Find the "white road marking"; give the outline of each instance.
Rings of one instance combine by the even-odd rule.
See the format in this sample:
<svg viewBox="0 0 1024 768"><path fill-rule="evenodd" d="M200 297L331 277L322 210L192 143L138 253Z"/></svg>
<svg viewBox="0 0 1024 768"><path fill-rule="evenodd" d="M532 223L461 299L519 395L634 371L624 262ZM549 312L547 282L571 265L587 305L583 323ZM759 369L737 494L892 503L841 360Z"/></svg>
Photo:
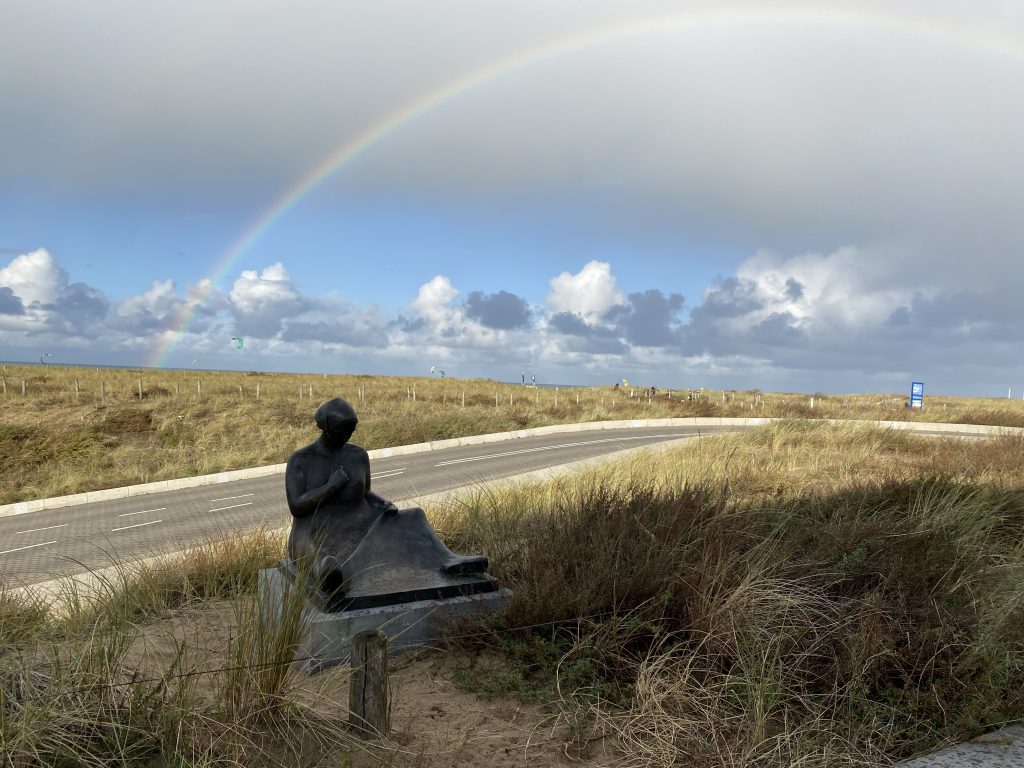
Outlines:
<svg viewBox="0 0 1024 768"><path fill-rule="evenodd" d="M70 524L61 524L59 525L50 526L42 528L33 529L17 532L14 535L24 534L54 529L56 528L65 527Z"/></svg>
<svg viewBox="0 0 1024 768"><path fill-rule="evenodd" d="M57 543L57 539L52 541L30 545L25 546L0 552L0 555L2 555L19 551L25 550L36 547L45 546L50 544Z"/></svg>
<svg viewBox="0 0 1024 768"><path fill-rule="evenodd" d="M220 498L209 500L209 504L210 503L218 502L228 500L233 500L241 498L253 496L255 493L249 493L236 496Z"/></svg>
<svg viewBox="0 0 1024 768"><path fill-rule="evenodd" d="M687 437L692 435L687 434L678 434L610 438L548 446L537 447L486 455L463 458L446 461L435 464L436 467L489 459L498 458L535 452L604 443L631 440L660 440L679 437Z"/></svg>
<svg viewBox="0 0 1024 768"><path fill-rule="evenodd" d="M167 508L158 508L154 509L146 510L136 512L124 513L117 515L120 516L130 516L140 514L144 514L159 511L165 511Z"/></svg>
<svg viewBox="0 0 1024 768"><path fill-rule="evenodd" d="M209 510L210 513L220 511L252 505L254 502L243 503Z"/></svg>
<svg viewBox="0 0 1024 768"><path fill-rule="evenodd" d="M404 473L405 467L400 469L383 471L379 473L374 474L373 477L377 479L394 476Z"/></svg>
<svg viewBox="0 0 1024 768"><path fill-rule="evenodd" d="M162 522L162 520L156 520L137 524L111 529L111 532L115 532L123 530L156 524Z"/></svg>

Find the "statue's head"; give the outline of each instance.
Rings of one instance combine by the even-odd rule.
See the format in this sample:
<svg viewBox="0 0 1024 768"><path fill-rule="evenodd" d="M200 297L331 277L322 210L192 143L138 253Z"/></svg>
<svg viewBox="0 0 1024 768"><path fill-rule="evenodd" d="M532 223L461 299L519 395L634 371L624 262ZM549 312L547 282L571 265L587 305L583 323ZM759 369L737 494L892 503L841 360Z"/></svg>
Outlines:
<svg viewBox="0 0 1024 768"><path fill-rule="evenodd" d="M349 440L357 425L358 419L355 411L347 401L341 398L335 398L320 406L315 415L315 422L329 442L335 445L343 445Z"/></svg>

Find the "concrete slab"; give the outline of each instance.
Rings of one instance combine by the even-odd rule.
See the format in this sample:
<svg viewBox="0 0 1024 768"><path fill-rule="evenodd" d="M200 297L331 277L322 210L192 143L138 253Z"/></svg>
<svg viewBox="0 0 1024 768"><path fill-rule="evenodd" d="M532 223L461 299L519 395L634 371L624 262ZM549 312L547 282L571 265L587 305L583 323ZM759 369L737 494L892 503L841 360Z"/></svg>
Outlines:
<svg viewBox="0 0 1024 768"><path fill-rule="evenodd" d="M900 764L900 768L1021 768L1024 764L1024 723L1018 723L967 742L950 747Z"/></svg>
<svg viewBox="0 0 1024 768"><path fill-rule="evenodd" d="M454 618L484 612L498 612L504 609L513 594L507 588L490 593L437 600L425 600L396 605L327 614L308 602L303 614L307 634L296 652L296 659L302 659L302 669L312 674L332 666L347 662L350 655L351 640L360 631L380 629L389 637L389 652L394 655L429 646L442 641ZM291 588L292 583L278 568L262 569L258 576L264 620L271 621L279 614L286 589Z"/></svg>

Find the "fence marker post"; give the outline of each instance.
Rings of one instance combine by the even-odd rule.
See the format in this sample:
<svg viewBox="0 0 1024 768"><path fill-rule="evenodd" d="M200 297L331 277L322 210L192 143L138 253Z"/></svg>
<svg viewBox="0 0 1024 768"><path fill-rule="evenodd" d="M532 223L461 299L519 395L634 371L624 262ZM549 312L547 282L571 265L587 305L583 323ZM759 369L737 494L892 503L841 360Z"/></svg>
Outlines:
<svg viewBox="0 0 1024 768"><path fill-rule="evenodd" d="M390 729L388 693L388 641L386 635L378 630L367 630L354 635L351 648L351 673L349 695L349 726L364 738L387 735Z"/></svg>
<svg viewBox="0 0 1024 768"><path fill-rule="evenodd" d="M138 389L140 401L143 399L143 391L141 379L138 379Z"/></svg>

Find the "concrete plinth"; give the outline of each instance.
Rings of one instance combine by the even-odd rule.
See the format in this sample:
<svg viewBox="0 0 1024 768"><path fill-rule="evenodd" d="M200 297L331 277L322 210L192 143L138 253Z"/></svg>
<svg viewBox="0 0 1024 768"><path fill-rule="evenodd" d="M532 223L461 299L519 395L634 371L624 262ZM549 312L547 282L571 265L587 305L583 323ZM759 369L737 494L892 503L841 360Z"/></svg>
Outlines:
<svg viewBox="0 0 1024 768"><path fill-rule="evenodd" d="M434 600L424 600L396 605L328 613L307 601L302 618L306 630L304 639L296 652L296 658L304 659L301 667L311 674L349 660L351 640L359 631L379 629L389 637L389 652L393 655L425 647L443 640L446 630L455 618L481 612L498 612L504 609L513 594L507 588L488 593ZM293 588L292 582L277 568L261 569L258 575L263 621L278 621L285 592Z"/></svg>

